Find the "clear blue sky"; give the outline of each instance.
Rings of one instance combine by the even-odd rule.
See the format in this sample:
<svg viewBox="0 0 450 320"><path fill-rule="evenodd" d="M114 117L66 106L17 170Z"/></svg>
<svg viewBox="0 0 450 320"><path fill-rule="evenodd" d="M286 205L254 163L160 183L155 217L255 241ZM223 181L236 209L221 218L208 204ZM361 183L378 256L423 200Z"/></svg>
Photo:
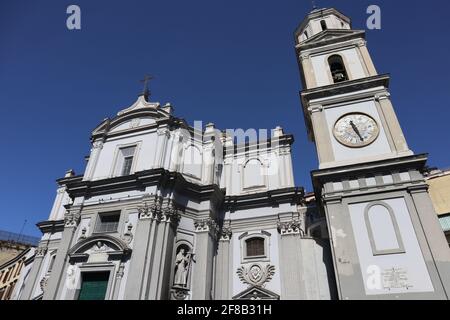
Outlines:
<svg viewBox="0 0 450 320"><path fill-rule="evenodd" d="M194 120L213 122L220 128L273 128L279 124L295 136L293 155L296 184L311 189L309 171L318 167L314 145L307 140L299 99L300 79L294 50L293 31L311 8L310 0L264 1L208 0L174 1L2 0L0 4L0 104L2 112L0 165L2 172L0 183L1 214L0 229L19 232L24 219L28 219L25 234L40 235L34 224L47 218L55 196L56 180L70 167L80 174L84 169L84 157L90 150L89 138L91 130L104 118L131 104L141 89L140 80L146 72L156 77L151 86L153 94L152 101L171 102L175 107L176 114L192 124ZM450 3L444 0L412 1L316 1L320 7L335 7L352 18L355 30L365 28L367 5L378 4L382 9L382 31L367 31L368 46L378 71L391 74L392 99L409 144L416 153L430 152L430 166L450 167L450 131L447 126L450 115L450 52L448 18ZM71 4L80 5L82 12L82 30L69 32L66 27L66 7Z"/></svg>

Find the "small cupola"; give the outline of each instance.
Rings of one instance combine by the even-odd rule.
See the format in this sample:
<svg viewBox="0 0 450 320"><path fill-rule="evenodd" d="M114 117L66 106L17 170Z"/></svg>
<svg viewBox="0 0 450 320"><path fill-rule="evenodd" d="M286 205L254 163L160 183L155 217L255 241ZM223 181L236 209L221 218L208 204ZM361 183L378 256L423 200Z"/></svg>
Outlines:
<svg viewBox="0 0 450 320"><path fill-rule="evenodd" d="M334 8L330 8L326 9L323 9L315 9L311 11L296 30L295 34L296 42L301 43L318 34L327 30L351 30L351 21L348 17L344 15Z"/></svg>

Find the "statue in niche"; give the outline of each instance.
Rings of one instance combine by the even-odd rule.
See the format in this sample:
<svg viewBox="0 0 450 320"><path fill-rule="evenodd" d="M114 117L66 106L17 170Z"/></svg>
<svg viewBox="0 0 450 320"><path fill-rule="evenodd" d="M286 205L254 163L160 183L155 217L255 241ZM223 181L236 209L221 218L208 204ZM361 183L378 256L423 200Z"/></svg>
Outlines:
<svg viewBox="0 0 450 320"><path fill-rule="evenodd" d="M174 285L176 287L187 287L188 274L190 267L192 259L193 254L189 252L189 247L185 246L186 245L181 245L178 250L175 260L175 264Z"/></svg>

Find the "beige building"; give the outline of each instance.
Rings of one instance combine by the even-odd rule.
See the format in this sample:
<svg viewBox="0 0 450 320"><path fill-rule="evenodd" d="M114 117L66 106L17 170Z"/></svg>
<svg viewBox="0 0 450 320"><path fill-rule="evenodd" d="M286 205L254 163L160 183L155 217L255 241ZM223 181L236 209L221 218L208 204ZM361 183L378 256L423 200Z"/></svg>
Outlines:
<svg viewBox="0 0 450 320"><path fill-rule="evenodd" d="M0 265L0 300L10 300L16 285L21 275L24 265L30 260L30 256L33 257L34 248L28 246L28 249L24 250L18 255L4 264Z"/></svg>
<svg viewBox="0 0 450 320"><path fill-rule="evenodd" d="M426 178L429 185L429 193L431 197L435 210L439 216L439 220L446 236L447 240L450 246L450 169L445 170L432 170L427 174Z"/></svg>

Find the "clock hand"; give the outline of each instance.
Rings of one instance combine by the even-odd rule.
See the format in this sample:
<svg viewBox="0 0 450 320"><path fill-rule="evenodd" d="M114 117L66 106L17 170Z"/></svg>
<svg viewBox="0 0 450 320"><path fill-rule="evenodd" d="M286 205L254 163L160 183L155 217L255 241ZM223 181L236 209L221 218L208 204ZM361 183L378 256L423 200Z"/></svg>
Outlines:
<svg viewBox="0 0 450 320"><path fill-rule="evenodd" d="M352 120L351 122L350 120L350 123L352 127L355 132L359 137L361 141L365 141L364 140L359 131L357 127Z"/></svg>

